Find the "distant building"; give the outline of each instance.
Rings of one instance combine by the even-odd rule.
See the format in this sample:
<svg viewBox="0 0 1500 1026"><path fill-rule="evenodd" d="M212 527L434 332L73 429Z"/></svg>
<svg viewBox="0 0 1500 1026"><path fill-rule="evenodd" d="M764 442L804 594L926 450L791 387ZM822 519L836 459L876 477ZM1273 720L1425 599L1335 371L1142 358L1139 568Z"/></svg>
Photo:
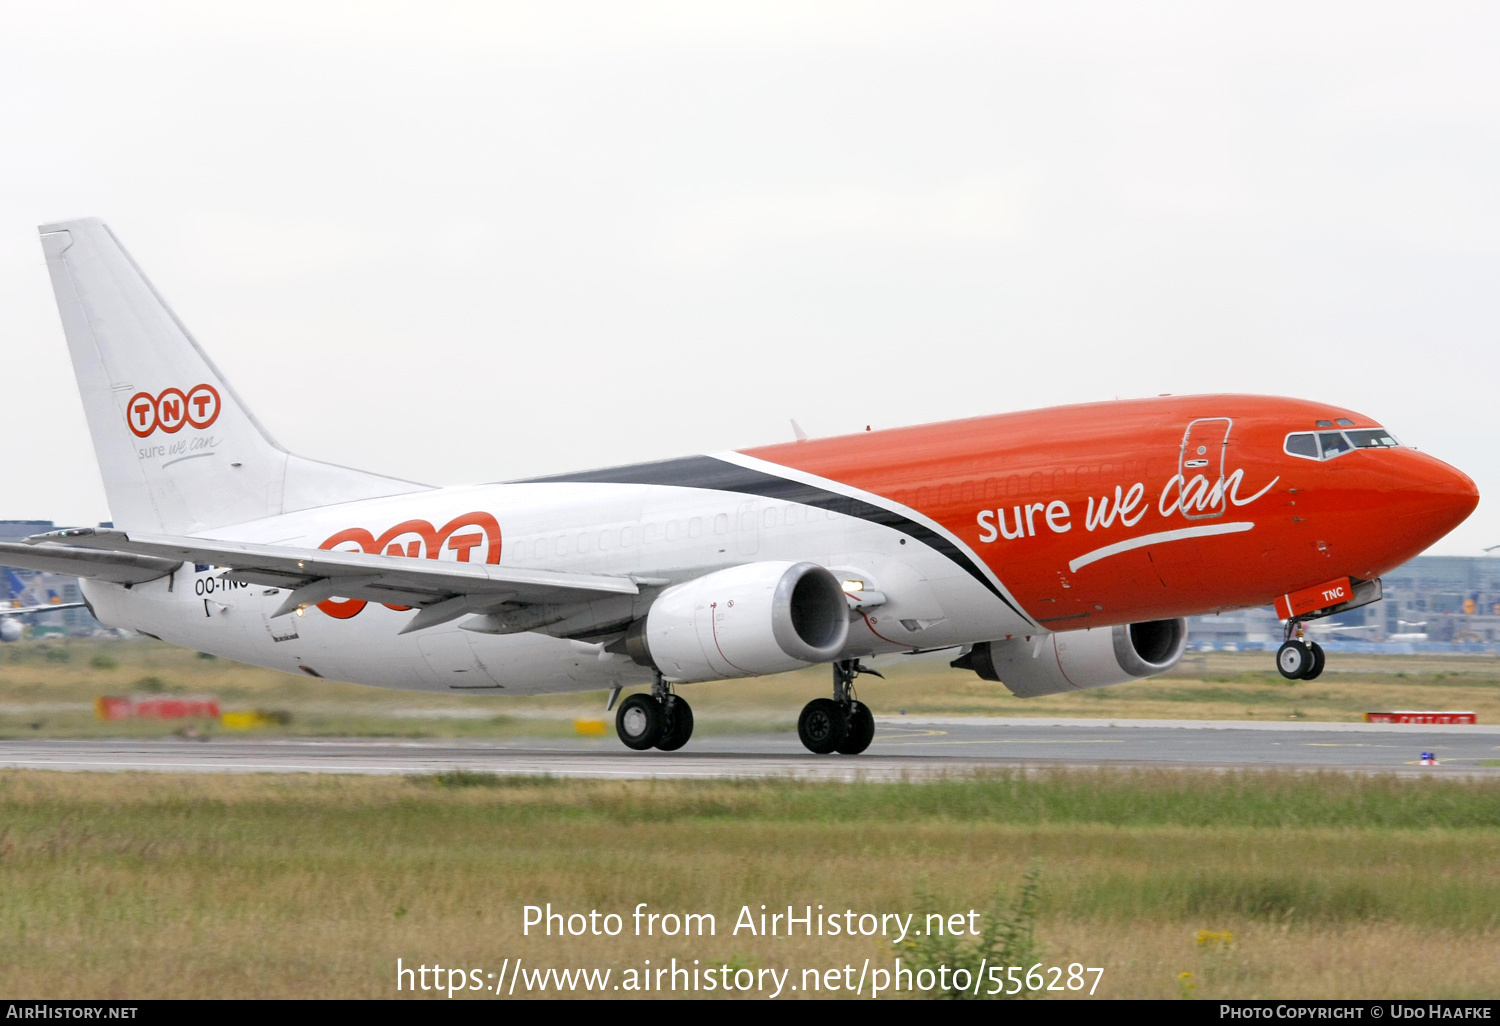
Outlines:
<svg viewBox="0 0 1500 1026"><path fill-rule="evenodd" d="M1427 556L1418 558L1385 576L1386 601L1370 611L1370 619L1380 621L1386 634L1425 632L1433 642L1475 643L1500 641L1500 557L1478 557Z"/></svg>
<svg viewBox="0 0 1500 1026"><path fill-rule="evenodd" d="M52 521L28 520L0 520L0 541L18 541L35 534L52 530L56 527Z"/></svg>
<svg viewBox="0 0 1500 1026"><path fill-rule="evenodd" d="M7 568L12 573L0 573L0 601L20 601L24 596L39 603L47 603L49 594L55 594L61 603L70 603L83 601L77 578L22 569ZM34 634L52 633L73 636L88 636L103 628L85 607L28 616ZM29 536L57 529L54 522L37 520L0 520L0 541L17 542ZM16 581L22 586L17 594Z"/></svg>

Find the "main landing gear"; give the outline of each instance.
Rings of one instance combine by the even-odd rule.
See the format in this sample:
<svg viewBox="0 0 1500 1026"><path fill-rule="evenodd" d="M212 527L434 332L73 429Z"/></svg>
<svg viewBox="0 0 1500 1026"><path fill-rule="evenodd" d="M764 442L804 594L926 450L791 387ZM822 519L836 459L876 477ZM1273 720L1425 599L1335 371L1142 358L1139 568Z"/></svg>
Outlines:
<svg viewBox="0 0 1500 1026"><path fill-rule="evenodd" d="M854 755L863 752L872 741L875 727L872 712L854 697L853 682L857 674L866 673L880 677L878 672L864 667L855 659L833 662L833 697L815 699L806 705L799 716L798 727L799 738L807 749L816 754L836 753Z"/></svg>
<svg viewBox="0 0 1500 1026"><path fill-rule="evenodd" d="M1290 680L1313 680L1322 673L1325 666L1325 653L1321 646L1304 638L1300 622L1294 619L1287 622L1285 633L1285 640L1276 655L1277 668L1282 676Z"/></svg>
<svg viewBox="0 0 1500 1026"><path fill-rule="evenodd" d="M694 726L693 714L686 700L672 693L662 676L658 672L650 694L639 693L629 696L620 703L616 718L617 733L623 743L633 750L646 750L654 747L663 751L672 751L682 748L691 737Z"/></svg>

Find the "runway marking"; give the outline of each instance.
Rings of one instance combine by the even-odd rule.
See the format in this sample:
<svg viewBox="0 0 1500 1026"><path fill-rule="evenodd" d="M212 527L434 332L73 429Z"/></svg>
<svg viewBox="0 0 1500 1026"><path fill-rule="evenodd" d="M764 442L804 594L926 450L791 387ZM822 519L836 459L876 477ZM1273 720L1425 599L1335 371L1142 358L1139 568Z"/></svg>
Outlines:
<svg viewBox="0 0 1500 1026"><path fill-rule="evenodd" d="M1126 744L1126 739L981 739L977 740L894 742L888 746L894 747L974 745L1003 744ZM1155 744L1155 740L1147 740L1147 744Z"/></svg>
<svg viewBox="0 0 1500 1026"><path fill-rule="evenodd" d="M1488 737L1475 737L1475 728L1395 728L1375 734L1323 733L1325 737L1367 737L1375 740L1306 742L1306 729L1338 730L1338 724L1287 725L1288 734L1253 734L1222 729L1215 733L1170 731L1153 721L1093 721L1077 724L917 719L881 722L872 748L859 759L810 755L787 732L705 737L697 750L669 754L620 750L607 741L520 739L374 739L216 738L205 744L175 738L70 740L11 738L0 743L0 767L45 771L270 774L328 773L419 776L463 769L519 777L542 775L613 780L630 779L691 780L749 778L825 781L924 780L986 772L1133 765L1223 771L1233 768L1347 772L1500 779L1496 727ZM1436 744L1445 752L1442 768L1422 767L1409 758ZM901 753L900 748L974 748L989 745L998 750L981 752L940 751ZM1279 752L1280 748L1315 747L1335 750L1318 753ZM1080 746L1093 752L1058 753L1057 746ZM1092 749L1099 744L1115 744L1114 755ZM1161 729L1109 729L1151 723ZM1340 753L1341 747L1376 750Z"/></svg>

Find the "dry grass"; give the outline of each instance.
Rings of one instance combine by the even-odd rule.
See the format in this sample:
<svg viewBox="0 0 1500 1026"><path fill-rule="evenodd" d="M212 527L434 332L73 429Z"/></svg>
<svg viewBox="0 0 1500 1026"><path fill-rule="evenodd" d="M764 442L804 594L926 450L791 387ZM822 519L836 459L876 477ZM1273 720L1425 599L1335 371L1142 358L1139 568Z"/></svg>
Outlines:
<svg viewBox="0 0 1500 1026"><path fill-rule="evenodd" d="M1048 962L1105 966L1101 997L1178 997L1180 972L1193 972L1197 997L1488 997L1500 990L1500 881L1493 872L1500 838L1500 784L1273 774L1210 775L1102 771L905 784L602 782L459 778L451 786L393 778L0 773L0 992L31 997L392 996L395 961L491 969L519 956L536 965L636 966L670 960L824 969L892 956L875 938L735 938L728 933L741 904L912 912L924 891L956 911L985 907L995 889L1011 890L1030 864L1042 868L1039 938ZM715 938L523 938L522 905L627 913L642 900L658 911L709 911L719 918ZM1233 942L1198 946L1197 930L1230 931Z"/></svg>
<svg viewBox="0 0 1500 1026"><path fill-rule="evenodd" d="M123 642L55 641L17 643L0 647L0 737L160 735L178 729L174 723L100 723L93 718L92 699L103 694L218 694L226 708L265 708L291 711L292 723L265 732L320 736L361 735L432 737L556 736L571 733L574 716L603 717L603 692L505 698L391 691L298 677L220 660L143 639ZM1332 656L1326 675L1314 682L1287 682L1273 671L1268 653L1193 653L1169 674L1152 680L1076 694L1021 700L998 685L947 667L947 655L872 660L889 678L860 677L859 696L881 714L1052 716L1116 718L1307 720L1354 721L1368 710L1386 708L1475 710L1483 724L1500 721L1500 660L1482 657ZM828 691L827 670L819 669L749 680L685 686L702 733L793 729L797 711L810 698Z"/></svg>

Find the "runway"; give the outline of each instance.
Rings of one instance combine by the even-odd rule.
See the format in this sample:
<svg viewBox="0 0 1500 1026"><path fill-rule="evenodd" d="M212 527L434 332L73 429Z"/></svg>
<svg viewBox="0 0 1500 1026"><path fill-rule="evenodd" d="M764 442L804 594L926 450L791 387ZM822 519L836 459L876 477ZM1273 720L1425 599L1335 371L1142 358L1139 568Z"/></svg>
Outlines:
<svg viewBox="0 0 1500 1026"><path fill-rule="evenodd" d="M615 738L472 741L438 740L233 738L202 741L181 739L0 740L0 768L201 773L430 774L454 769L562 777L663 779L785 777L817 780L914 779L997 770L1057 767L1142 766L1210 769L1273 768L1430 776L1500 776L1500 726L1409 726L1315 723L1268 724L1255 722L891 717L879 720L875 742L858 757L810 755L792 733L718 734L706 731L675 753L626 751ZM1422 752L1436 753L1439 765L1419 766Z"/></svg>

